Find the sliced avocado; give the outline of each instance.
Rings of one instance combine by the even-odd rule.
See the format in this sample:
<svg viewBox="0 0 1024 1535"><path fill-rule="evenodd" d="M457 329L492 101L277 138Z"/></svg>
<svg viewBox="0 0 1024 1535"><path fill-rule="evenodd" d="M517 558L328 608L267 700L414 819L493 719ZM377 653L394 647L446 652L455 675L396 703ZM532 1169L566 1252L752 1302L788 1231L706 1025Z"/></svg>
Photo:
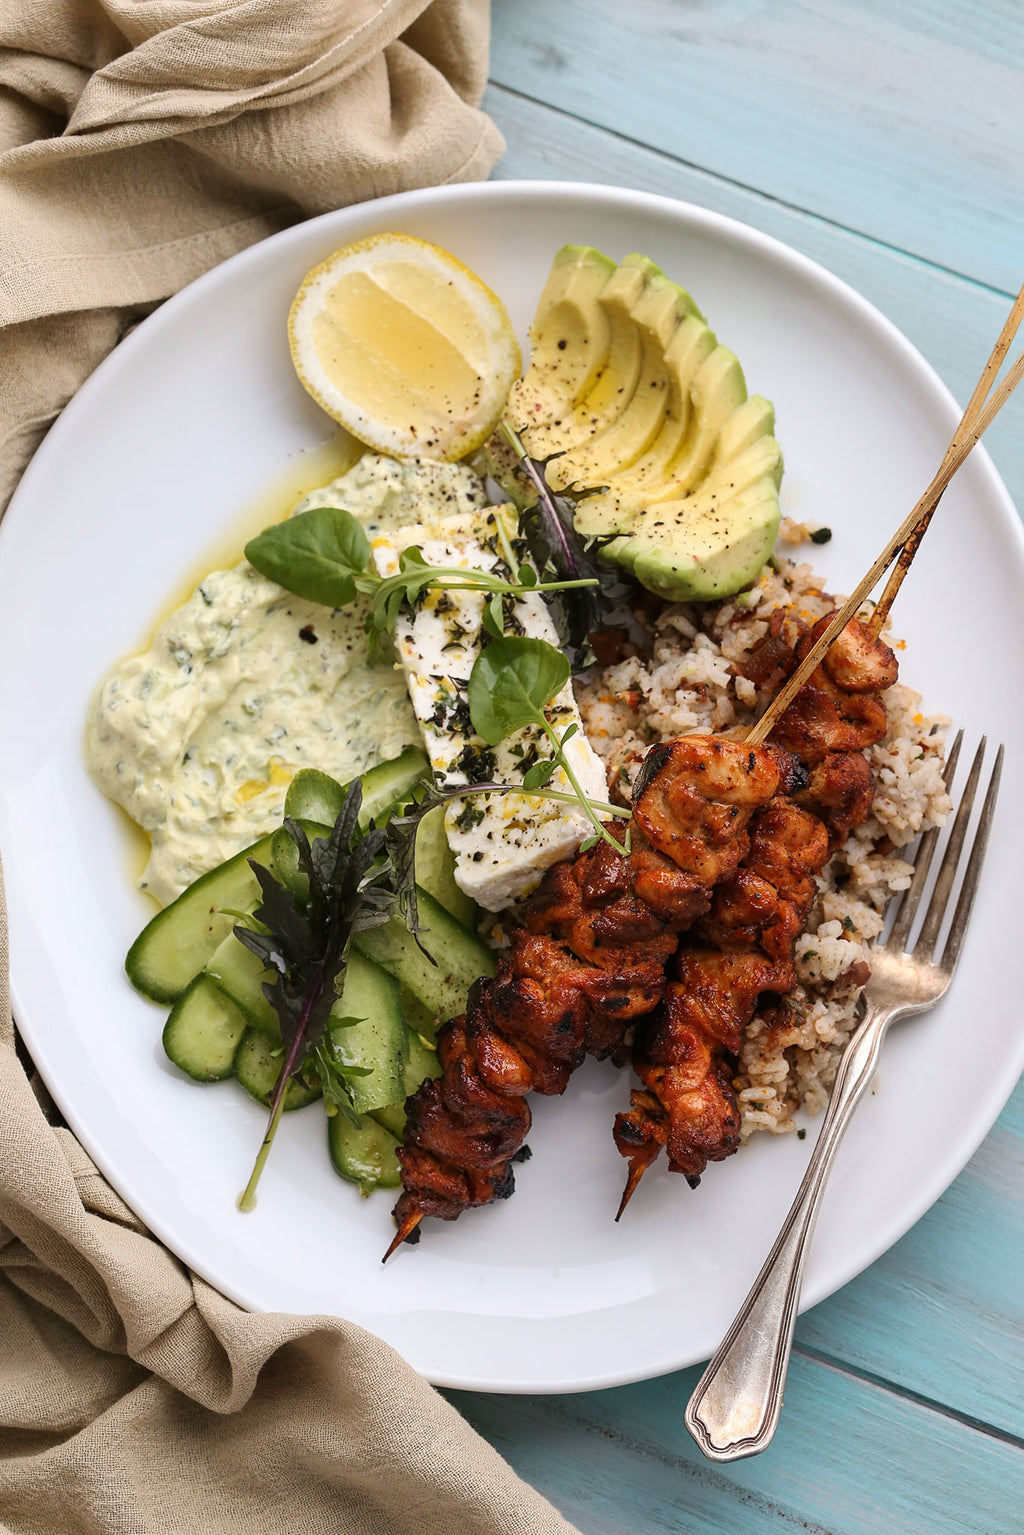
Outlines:
<svg viewBox="0 0 1024 1535"><path fill-rule="evenodd" d="M715 451L714 464L730 461L761 440L772 437L774 430L774 409L770 401L756 395L750 397L732 413L721 429Z"/></svg>
<svg viewBox="0 0 1024 1535"><path fill-rule="evenodd" d="M547 468L547 479L555 491L575 486L594 486L627 469L649 448L664 427L671 398L671 383L666 359L670 342L683 320L696 314L696 307L687 292L670 281L659 271L654 271L630 310L641 340L642 358L640 375L631 400L617 420L577 448L553 459Z"/></svg>
<svg viewBox="0 0 1024 1535"><path fill-rule="evenodd" d="M643 586L671 600L714 601L754 581L773 549L779 526L778 484L782 473L781 453L773 437L763 436L734 458L721 463L691 494L672 500L650 502L632 518L628 533L605 546L606 556L630 569Z"/></svg>
<svg viewBox="0 0 1024 1535"><path fill-rule="evenodd" d="M677 526L682 534L675 551L659 527L657 539L641 530L613 544L615 561L630 567L642 585L672 601L716 601L741 589L756 579L774 547L779 525L778 495L773 482L768 479L718 505L715 515L680 518ZM653 524L657 509L653 504L644 515Z"/></svg>
<svg viewBox="0 0 1024 1535"><path fill-rule="evenodd" d="M692 418L680 452L669 465L666 475L656 494L656 499L674 499L699 486L711 465L720 435L733 413L747 401L747 391L741 366L733 353L719 344L699 368L691 386Z"/></svg>
<svg viewBox="0 0 1024 1535"><path fill-rule="evenodd" d="M630 310L645 288L648 276L660 270L645 258L631 257L615 268L598 295L595 306L607 315L610 328L610 344L605 362L590 388L578 397L570 409L560 409L558 416L529 426L522 435L525 446L534 458L545 459L587 442L618 419L631 401L639 379L642 361L641 337Z"/></svg>
<svg viewBox="0 0 1024 1535"><path fill-rule="evenodd" d="M615 270L615 262L591 247L568 245L557 252L530 331L531 357L524 377L510 391L506 417L520 434L528 434L535 421L555 419L589 391L606 362L612 337L609 316L596 300Z"/></svg>
<svg viewBox="0 0 1024 1535"><path fill-rule="evenodd" d="M771 405L759 396L748 398L743 372L736 355L718 343L691 298L646 257L629 255L598 289L596 253L575 248L573 256L560 252L541 305L553 308L572 272L581 311L584 286L574 275L586 265L591 321L580 321L579 335L604 334L597 311L607 314L610 338L605 363L595 375L590 354L582 362L567 358L547 373L558 377L557 388L531 360L531 419L522 434L529 453L545 460L550 487L576 498L574 514L578 532L601 540L601 555L628 568L643 585L671 600L715 600L755 580L772 549L779 524L778 488L783 468ZM515 469L496 452L497 476L504 485L515 479ZM571 388L583 391L567 406ZM538 315L537 334L548 336Z"/></svg>
<svg viewBox="0 0 1024 1535"><path fill-rule="evenodd" d="M669 464L681 453L692 414L691 390L694 378L705 360L716 347L716 338L708 326L695 315L682 321L666 347L665 363L669 384L669 398L665 420L657 436L646 453L612 477L608 489L588 498L588 504L595 512L599 508L611 527L622 510L637 510L645 504L648 492L657 493L667 476Z"/></svg>

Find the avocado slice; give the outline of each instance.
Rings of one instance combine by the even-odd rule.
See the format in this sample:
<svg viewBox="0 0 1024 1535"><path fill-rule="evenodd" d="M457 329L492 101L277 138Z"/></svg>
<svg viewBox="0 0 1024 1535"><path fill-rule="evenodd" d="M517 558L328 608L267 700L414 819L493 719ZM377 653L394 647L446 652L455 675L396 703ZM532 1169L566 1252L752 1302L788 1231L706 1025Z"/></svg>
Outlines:
<svg viewBox="0 0 1024 1535"><path fill-rule="evenodd" d="M695 375L717 344L714 334L699 316L693 315L683 320L666 346L665 361L669 395L663 424L648 450L633 462L607 477L607 490L588 493L587 504L593 513L602 508L606 527L615 527L623 509L638 510L652 497L661 494L671 465L682 453L693 413L692 391Z"/></svg>
<svg viewBox="0 0 1024 1535"><path fill-rule="evenodd" d="M715 601L742 589L756 579L772 551L777 535L779 518L777 489L770 479L700 512L679 503L661 504L679 509L675 523L659 526L658 507L651 505L635 533L610 545L615 561L630 568L641 585L671 601ZM664 534L675 531L679 534L676 544Z"/></svg>
<svg viewBox="0 0 1024 1535"><path fill-rule="evenodd" d="M621 514L619 525L623 536L613 538L604 546L603 555L630 570L642 585L670 600L716 601L755 580L774 546L779 524L778 488L782 472L782 453L770 432L773 424L770 404L758 397L758 412L769 431L751 440L740 435L741 451L717 456L714 466L697 488L677 498L650 501L632 514ZM581 501L575 516L578 530L588 536L607 536L611 530L595 514L590 499Z"/></svg>
<svg viewBox="0 0 1024 1535"><path fill-rule="evenodd" d="M524 445L534 457L544 460L590 441L620 418L631 401L639 379L643 358L641 338L631 313L632 307L644 290L649 272L659 271L647 258L631 257L615 268L597 297L596 307L606 314L610 329L610 344L604 364L590 388L555 419L533 423L523 436Z"/></svg>
<svg viewBox="0 0 1024 1535"><path fill-rule="evenodd" d="M523 378L511 388L506 415L532 453L531 428L535 423L556 421L592 388L607 360L611 342L611 325L607 312L596 300L617 268L615 262L590 246L567 245L557 252L530 331L531 358Z"/></svg>
<svg viewBox="0 0 1024 1535"><path fill-rule="evenodd" d="M638 332L642 348L641 369L633 395L618 419L577 447L551 460L546 471L549 484L557 491L577 485L594 486L624 471L646 452L665 425L671 396L667 350L682 321L697 311L687 292L654 269L629 311Z"/></svg>

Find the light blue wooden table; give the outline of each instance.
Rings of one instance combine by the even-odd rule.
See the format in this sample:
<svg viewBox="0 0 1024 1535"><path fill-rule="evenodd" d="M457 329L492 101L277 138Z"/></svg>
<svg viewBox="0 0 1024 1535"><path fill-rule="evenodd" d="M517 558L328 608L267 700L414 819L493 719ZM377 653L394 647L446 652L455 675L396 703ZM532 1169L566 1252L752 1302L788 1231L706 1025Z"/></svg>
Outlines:
<svg viewBox="0 0 1024 1535"><path fill-rule="evenodd" d="M806 252L855 286L901 327L964 402L1024 275L1024 6L1020 0L503 0L495 0L491 84L485 103L509 142L496 176L599 181L663 193L736 217ZM1024 1526L1024 1084L966 1170L922 1221L871 1269L800 1320L782 1424L773 1446L761 1458L722 1468L705 1463L682 1427L682 1412L700 1368L635 1386L577 1396L517 1398L451 1394L468 1419L587 1535L684 1531L697 1535L774 1535L787 1530L844 1535L1010 1535ZM986 440L1018 506L1024 509L1024 400L1017 398Z"/></svg>

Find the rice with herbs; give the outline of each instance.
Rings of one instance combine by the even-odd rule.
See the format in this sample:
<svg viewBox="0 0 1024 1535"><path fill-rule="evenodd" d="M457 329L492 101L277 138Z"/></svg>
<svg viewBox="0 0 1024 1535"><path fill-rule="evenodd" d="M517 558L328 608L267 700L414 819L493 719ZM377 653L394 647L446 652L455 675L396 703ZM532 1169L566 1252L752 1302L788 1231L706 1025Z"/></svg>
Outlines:
<svg viewBox="0 0 1024 1535"><path fill-rule="evenodd" d="M795 946L798 987L768 1013L755 1015L745 1034L736 1080L743 1138L761 1129L780 1134L796 1130L796 1110L818 1113L825 1105L842 1050L851 1033L870 956L867 946L881 930L886 901L910 883L911 867L899 854L926 828L941 824L950 809L942 778L944 717L924 715L919 694L899 683L883 695L888 718L886 739L866 752L877 780L872 815L832 857L823 871L806 930ZM717 605L671 605L659 612L644 650L590 674L578 692L585 730L624 800L650 745L693 731L741 735L766 707L773 689L758 687L740 673L747 656L767 633L772 612L787 607L809 625L835 606L809 565L779 561L777 570L766 567L756 588Z"/></svg>

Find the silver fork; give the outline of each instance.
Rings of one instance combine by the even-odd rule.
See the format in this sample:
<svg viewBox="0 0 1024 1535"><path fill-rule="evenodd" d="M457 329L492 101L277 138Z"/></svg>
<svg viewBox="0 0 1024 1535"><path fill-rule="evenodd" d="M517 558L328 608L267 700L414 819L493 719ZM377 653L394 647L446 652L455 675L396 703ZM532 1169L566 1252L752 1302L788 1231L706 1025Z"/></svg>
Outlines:
<svg viewBox="0 0 1024 1535"><path fill-rule="evenodd" d="M939 833L933 829L923 835L915 858L913 879L901 901L888 939L879 938L871 949L871 976L864 993L865 1016L843 1053L821 1130L804 1179L773 1248L740 1311L689 1400L684 1417L688 1429L707 1458L723 1462L758 1454L772 1441L779 1419L803 1274L817 1215L840 1141L856 1107L874 1077L883 1038L891 1021L929 1009L947 992L957 964L981 870L1002 767L1003 747L998 750L950 929L940 954L935 951L962 854L987 744L982 737L958 808L917 942L909 953L904 950L925 888ZM951 783L962 739L959 732L949 755L945 778Z"/></svg>

